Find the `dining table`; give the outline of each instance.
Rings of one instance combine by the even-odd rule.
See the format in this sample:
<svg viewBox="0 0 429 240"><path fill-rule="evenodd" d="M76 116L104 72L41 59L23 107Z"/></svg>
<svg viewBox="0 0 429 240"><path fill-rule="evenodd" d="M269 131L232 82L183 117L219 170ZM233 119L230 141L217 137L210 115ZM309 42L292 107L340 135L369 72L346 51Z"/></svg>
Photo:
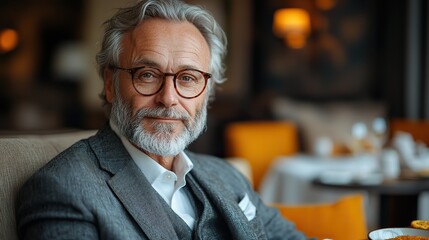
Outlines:
<svg viewBox="0 0 429 240"><path fill-rule="evenodd" d="M419 218L419 211L418 207L419 203L419 196L426 191L429 191L429 179L416 176L412 176L409 173L408 176L401 176L396 179L392 179L382 180L381 182L372 184L364 184L357 182L339 183L323 182L320 178L316 178L313 182L316 186L338 189L348 189L364 190L378 196L379 208L378 213L379 215L378 228L397 227L409 227L411 222Z"/></svg>
<svg viewBox="0 0 429 240"><path fill-rule="evenodd" d="M364 198L366 220L369 230L387 226L392 227L398 227L408 222L410 217L418 219L429 219L429 180L423 179L395 179L385 180L380 172L380 163L377 155L368 153L369 154L361 154L338 156L321 156L306 154L300 154L289 156L279 156L273 163L263 179L259 192L263 201L267 203L279 203L292 205L297 204L307 204L333 202L346 195L353 194L362 194ZM407 218L397 220L397 216L404 216L408 214Z"/></svg>

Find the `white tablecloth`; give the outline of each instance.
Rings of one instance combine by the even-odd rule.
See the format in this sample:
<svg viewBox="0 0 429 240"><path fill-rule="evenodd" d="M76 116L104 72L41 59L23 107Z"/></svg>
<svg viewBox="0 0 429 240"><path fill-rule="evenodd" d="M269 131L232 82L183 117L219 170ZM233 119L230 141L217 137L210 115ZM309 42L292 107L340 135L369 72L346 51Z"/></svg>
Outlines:
<svg viewBox="0 0 429 240"><path fill-rule="evenodd" d="M361 155L331 158L327 157L319 157L307 155L295 155L297 156L281 157L276 160L265 177L260 188L260 193L263 201L267 203L276 202L286 204L296 204L311 203L332 202L347 194L360 193L364 194L367 220L369 228L373 228L377 226L378 218L378 197L365 191L325 188L312 185L312 181L322 173L328 171L347 171L359 175L363 175L377 171L379 165L376 156L372 155ZM422 194L419 206L419 219L428 219L429 194Z"/></svg>

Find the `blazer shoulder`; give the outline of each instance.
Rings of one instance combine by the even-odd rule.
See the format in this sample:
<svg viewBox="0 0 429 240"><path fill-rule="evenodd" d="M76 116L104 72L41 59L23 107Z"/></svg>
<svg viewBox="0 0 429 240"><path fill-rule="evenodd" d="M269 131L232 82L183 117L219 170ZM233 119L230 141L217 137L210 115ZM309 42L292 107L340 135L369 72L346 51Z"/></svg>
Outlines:
<svg viewBox="0 0 429 240"><path fill-rule="evenodd" d="M91 159L94 155L89 143L88 139L82 139L84 140L80 140L61 152L44 166L48 168L53 166L50 165L57 166L59 166L72 167L73 165L80 164L84 163L86 159L87 160Z"/></svg>
<svg viewBox="0 0 429 240"><path fill-rule="evenodd" d="M211 155L195 153L187 151L186 153L187 155L196 166L204 168L217 169L222 169L228 171L236 172L236 169L229 163L224 159Z"/></svg>
<svg viewBox="0 0 429 240"><path fill-rule="evenodd" d="M225 182L229 185L241 188L245 186L248 188L250 184L245 176L233 166L226 160L215 156L203 154L198 154L191 152L185 152L194 164L195 171L200 171L204 173L203 176L210 176L215 177Z"/></svg>

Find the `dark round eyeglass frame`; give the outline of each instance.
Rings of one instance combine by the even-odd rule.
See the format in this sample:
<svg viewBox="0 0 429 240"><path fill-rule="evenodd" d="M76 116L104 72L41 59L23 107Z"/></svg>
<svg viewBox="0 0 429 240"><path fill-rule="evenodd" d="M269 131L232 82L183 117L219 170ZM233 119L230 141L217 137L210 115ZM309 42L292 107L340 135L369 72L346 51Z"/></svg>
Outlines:
<svg viewBox="0 0 429 240"><path fill-rule="evenodd" d="M178 72L174 73L167 73L163 72L158 69L154 68L162 74L163 81L158 90L153 93L149 94L145 94L140 92L135 85L135 80L134 76L137 71L144 68L149 68L145 66L144 66L132 68L125 68L114 66L109 67L112 69L116 69L121 70L127 72L131 75L131 79L133 84L134 89L141 95L144 96L152 96L160 92L164 86L165 85L165 81L167 76L172 76L175 90L180 97L187 99L192 99L197 97L201 95L204 91L207 86L207 81L213 76L210 74L200 70L190 68L179 70ZM187 71L189 70L196 71L200 73L201 73L204 78L204 86L198 94L194 96L190 97L182 95L179 91L177 87L176 82L177 76L182 72ZM148 67L151 68L153 67Z"/></svg>

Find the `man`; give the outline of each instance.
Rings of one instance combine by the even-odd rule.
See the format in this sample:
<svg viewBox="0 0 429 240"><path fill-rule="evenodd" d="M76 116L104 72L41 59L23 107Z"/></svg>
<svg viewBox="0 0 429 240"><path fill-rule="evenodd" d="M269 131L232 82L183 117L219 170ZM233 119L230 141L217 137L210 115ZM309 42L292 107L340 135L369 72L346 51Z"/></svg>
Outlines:
<svg viewBox="0 0 429 240"><path fill-rule="evenodd" d="M224 33L212 17L203 9L172 0L155 0L144 2L139 2L134 6L119 10L117 14L107 22L101 49L97 57L99 72L104 81L103 98L109 112L110 122L93 137L80 141L56 157L30 179L21 190L17 204L17 220L20 239L305 239L291 223L283 219L276 210L264 205L244 177L228 164L216 158L183 151L205 128L208 101L214 90L214 84L222 82L222 59L225 55L226 43Z"/></svg>

